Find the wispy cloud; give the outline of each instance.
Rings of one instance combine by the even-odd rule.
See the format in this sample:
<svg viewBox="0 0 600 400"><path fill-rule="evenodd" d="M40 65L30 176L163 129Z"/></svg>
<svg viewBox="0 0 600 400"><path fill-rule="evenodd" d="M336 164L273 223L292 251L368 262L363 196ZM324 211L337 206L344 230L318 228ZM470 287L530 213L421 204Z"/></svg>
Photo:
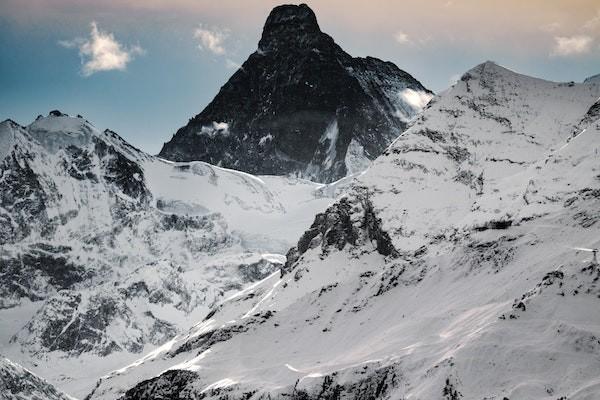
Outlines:
<svg viewBox="0 0 600 400"><path fill-rule="evenodd" d="M198 47L202 50L206 50L211 52L217 55L222 55L226 54L226 50L224 46L224 42L229 34L227 30L223 30L216 28L207 28L200 25L194 32L194 36L199 42Z"/></svg>
<svg viewBox="0 0 600 400"><path fill-rule="evenodd" d="M94 20L91 24L90 38L76 38L72 40L59 41L59 45L68 48L77 48L82 61L82 74L87 77L99 71L120 70L125 70L127 66L134 58L137 55L143 54L145 51L138 45L127 47L118 42L112 33L106 32L99 29L97 24Z"/></svg>
<svg viewBox="0 0 600 400"><path fill-rule="evenodd" d="M564 57L580 55L589 53L592 48L593 38L587 35L576 35L574 36L560 36L554 37L554 46L551 55Z"/></svg>
<svg viewBox="0 0 600 400"><path fill-rule="evenodd" d="M587 54L594 50L594 44L600 40L600 11L598 8L592 15L592 17L586 20L573 30L570 34L559 36L556 31L560 30L560 25L556 25L553 47L550 56L556 56L567 57ZM549 28L547 31L552 32Z"/></svg>
<svg viewBox="0 0 600 400"><path fill-rule="evenodd" d="M589 31L596 32L600 31L600 9L596 12L595 16L585 22L583 26L583 29Z"/></svg>
<svg viewBox="0 0 600 400"><path fill-rule="evenodd" d="M540 28L543 32L547 32L551 33L556 32L561 28L561 23L556 21L542 25Z"/></svg>
<svg viewBox="0 0 600 400"><path fill-rule="evenodd" d="M419 35L421 34L409 34L404 31L398 30L393 36L394 40L401 45L406 46L415 46L419 47L424 46L431 42L433 39L431 35L427 34Z"/></svg>
<svg viewBox="0 0 600 400"><path fill-rule="evenodd" d="M397 31L394 35L394 39L397 40L395 41L401 44L411 44L413 43L411 39L407 33L401 31Z"/></svg>

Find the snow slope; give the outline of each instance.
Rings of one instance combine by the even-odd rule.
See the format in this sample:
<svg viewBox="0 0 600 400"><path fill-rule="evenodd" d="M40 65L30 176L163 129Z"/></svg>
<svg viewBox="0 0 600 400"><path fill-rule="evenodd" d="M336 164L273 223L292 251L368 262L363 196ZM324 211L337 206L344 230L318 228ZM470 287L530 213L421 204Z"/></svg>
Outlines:
<svg viewBox="0 0 600 400"><path fill-rule="evenodd" d="M323 185L292 178L266 176L258 177L201 163L171 163L144 153L130 145L112 131L101 132L83 118L74 118L54 111L24 128L9 120L0 124L0 249L0 340L2 352L73 395L82 396L89 392L98 377L163 343L204 315L223 298L279 269L285 253L310 222L315 213L326 208L347 182Z"/></svg>
<svg viewBox="0 0 600 400"><path fill-rule="evenodd" d="M319 215L289 253L284 268L215 307L200 323L135 363L104 376L92 394L91 399L208 398L370 399L375 398L430 399L544 399L592 400L598 398L600 365L600 268L588 254L572 247L598 247L600 192L598 155L600 118L585 123L600 95L600 84L556 84L518 74L487 61L467 72L457 84L435 98L416 122L353 185L349 193Z"/></svg>

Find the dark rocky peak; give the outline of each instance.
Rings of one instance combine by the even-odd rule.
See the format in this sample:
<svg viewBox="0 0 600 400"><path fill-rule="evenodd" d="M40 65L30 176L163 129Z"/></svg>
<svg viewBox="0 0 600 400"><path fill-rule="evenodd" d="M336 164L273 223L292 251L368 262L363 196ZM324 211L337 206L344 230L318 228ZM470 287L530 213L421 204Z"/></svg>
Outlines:
<svg viewBox="0 0 600 400"><path fill-rule="evenodd" d="M15 128L23 128L22 126L13 120L9 118L1 122L0 121L0 126L5 125Z"/></svg>
<svg viewBox="0 0 600 400"><path fill-rule="evenodd" d="M355 187L351 194L343 197L328 208L325 212L317 214L312 225L302 236L299 240L296 247L291 248L287 254L287 262L281 270L282 276L292 270L302 255L310 249L320 247L323 256L335 249L342 251L347 245L364 251L365 244L370 243L378 253L384 256L394 258L398 256L399 252L394 246L388 233L383 228L382 222L370 199L371 194L365 187Z"/></svg>
<svg viewBox="0 0 600 400"><path fill-rule="evenodd" d="M324 42L330 45L334 44L333 40L327 35L321 32L314 12L305 4L298 5L284 5L273 8L264 25L262 37L259 43L259 52L267 52L282 49L286 47L290 49L299 48L311 48L320 42Z"/></svg>
<svg viewBox="0 0 600 400"><path fill-rule="evenodd" d="M574 130L573 135L577 135L579 133L585 128L596 121L600 120L600 99L598 99L588 110L578 125Z"/></svg>
<svg viewBox="0 0 600 400"><path fill-rule="evenodd" d="M321 182L332 182L347 175L359 172L382 152L406 127L408 123L422 108L406 100L407 94L427 97L432 94L414 78L394 65L371 57L354 58L337 45L332 38L320 30L315 14L306 4L280 6L273 9L267 19L257 51L250 56L222 88L210 104L183 127L163 147L159 156L174 161L201 161L254 174L284 175L289 174Z"/></svg>
<svg viewBox="0 0 600 400"><path fill-rule="evenodd" d="M58 117L68 116L69 115L61 112L62 111L57 110L53 110L49 112L48 116L51 117L51 116Z"/></svg>

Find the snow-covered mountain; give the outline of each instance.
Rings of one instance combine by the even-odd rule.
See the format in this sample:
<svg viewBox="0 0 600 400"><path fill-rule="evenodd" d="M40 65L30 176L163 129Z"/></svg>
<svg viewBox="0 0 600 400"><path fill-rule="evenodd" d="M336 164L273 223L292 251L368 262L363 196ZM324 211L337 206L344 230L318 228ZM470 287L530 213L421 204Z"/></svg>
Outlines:
<svg viewBox="0 0 600 400"><path fill-rule="evenodd" d="M0 398L8 400L72 400L72 397L66 395L44 380L21 366L5 358L0 356Z"/></svg>
<svg viewBox="0 0 600 400"><path fill-rule="evenodd" d="M585 83L589 83L600 82L600 74L596 74L596 75L591 76L585 79L584 82Z"/></svg>
<svg viewBox="0 0 600 400"><path fill-rule="evenodd" d="M284 268L219 304L188 332L178 335L131 365L125 366L100 379L90 399L214 398L219 399L368 399L379 398L426 399L597 399L600 389L600 267L590 253L573 248L597 248L600 244L600 154L599 83L555 83L520 75L488 61L465 73L459 82L435 98L412 127L402 134L340 200L318 215L289 254Z"/></svg>
<svg viewBox="0 0 600 400"><path fill-rule="evenodd" d="M331 182L362 170L374 159L406 128L407 124L424 106L432 95L420 82L392 63L373 58L354 58L340 48L331 37L320 30L315 14L306 4L276 6L267 18L258 47L228 81L209 105L180 129L162 149L160 155L167 159L179 161L199 160L255 174L295 175L321 182Z"/></svg>
<svg viewBox="0 0 600 400"><path fill-rule="evenodd" d="M91 390L98 377L125 363L130 362L188 328L225 297L276 271L285 260L285 253L310 222L315 214L328 206L345 182L323 185L299 179L271 176L260 177L212 166L203 162L173 163L149 155L133 147L112 131L99 131L85 119L54 111L25 127L9 120L0 123L0 315L0 342L3 353L73 395L82 396Z"/></svg>

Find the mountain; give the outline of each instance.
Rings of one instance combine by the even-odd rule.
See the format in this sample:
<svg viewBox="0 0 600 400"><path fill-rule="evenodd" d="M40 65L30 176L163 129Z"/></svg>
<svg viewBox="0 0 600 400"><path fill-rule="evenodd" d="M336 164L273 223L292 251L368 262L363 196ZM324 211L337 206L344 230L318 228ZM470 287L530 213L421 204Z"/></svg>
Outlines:
<svg viewBox="0 0 600 400"><path fill-rule="evenodd" d="M72 400L72 398L59 391L50 384L21 366L12 362L4 357L0 357L0 388L1 398L7 400Z"/></svg>
<svg viewBox="0 0 600 400"><path fill-rule="evenodd" d="M584 82L585 83L592 83L599 82L600 80L600 74L596 74L596 75L591 76L585 79Z"/></svg>
<svg viewBox="0 0 600 400"><path fill-rule="evenodd" d="M488 61L468 71L454 86L435 97L421 116L352 185L348 193L318 215L288 254L282 270L219 304L196 326L165 343L160 349L102 378L90 399L274 399L371 399L378 398L443 399L549 399L592 400L600 393L600 313L600 267L590 253L576 248L597 248L600 244L600 185L598 165L600 118L589 119L600 95L600 85L550 82L518 74Z"/></svg>
<svg viewBox="0 0 600 400"><path fill-rule="evenodd" d="M202 160L212 164L256 174L281 175L289 174L320 182L330 182L363 170L406 128L408 122L425 106L431 95L417 80L391 63L372 58L353 58L339 47L330 36L320 31L315 14L306 4L276 6L268 17L257 49L221 89L211 103L176 133L170 141L164 144L159 156L176 161Z"/></svg>
<svg viewBox="0 0 600 400"><path fill-rule="evenodd" d="M293 178L268 176L260 177L212 166L203 162L173 163L149 155L133 147L111 130L100 131L84 119L54 111L25 127L9 120L0 123L0 299L0 342L3 353L73 395L82 396L90 391L98 377L156 347L190 326L222 299L279 270L285 253L310 222L315 213L325 209L345 184L324 185Z"/></svg>

